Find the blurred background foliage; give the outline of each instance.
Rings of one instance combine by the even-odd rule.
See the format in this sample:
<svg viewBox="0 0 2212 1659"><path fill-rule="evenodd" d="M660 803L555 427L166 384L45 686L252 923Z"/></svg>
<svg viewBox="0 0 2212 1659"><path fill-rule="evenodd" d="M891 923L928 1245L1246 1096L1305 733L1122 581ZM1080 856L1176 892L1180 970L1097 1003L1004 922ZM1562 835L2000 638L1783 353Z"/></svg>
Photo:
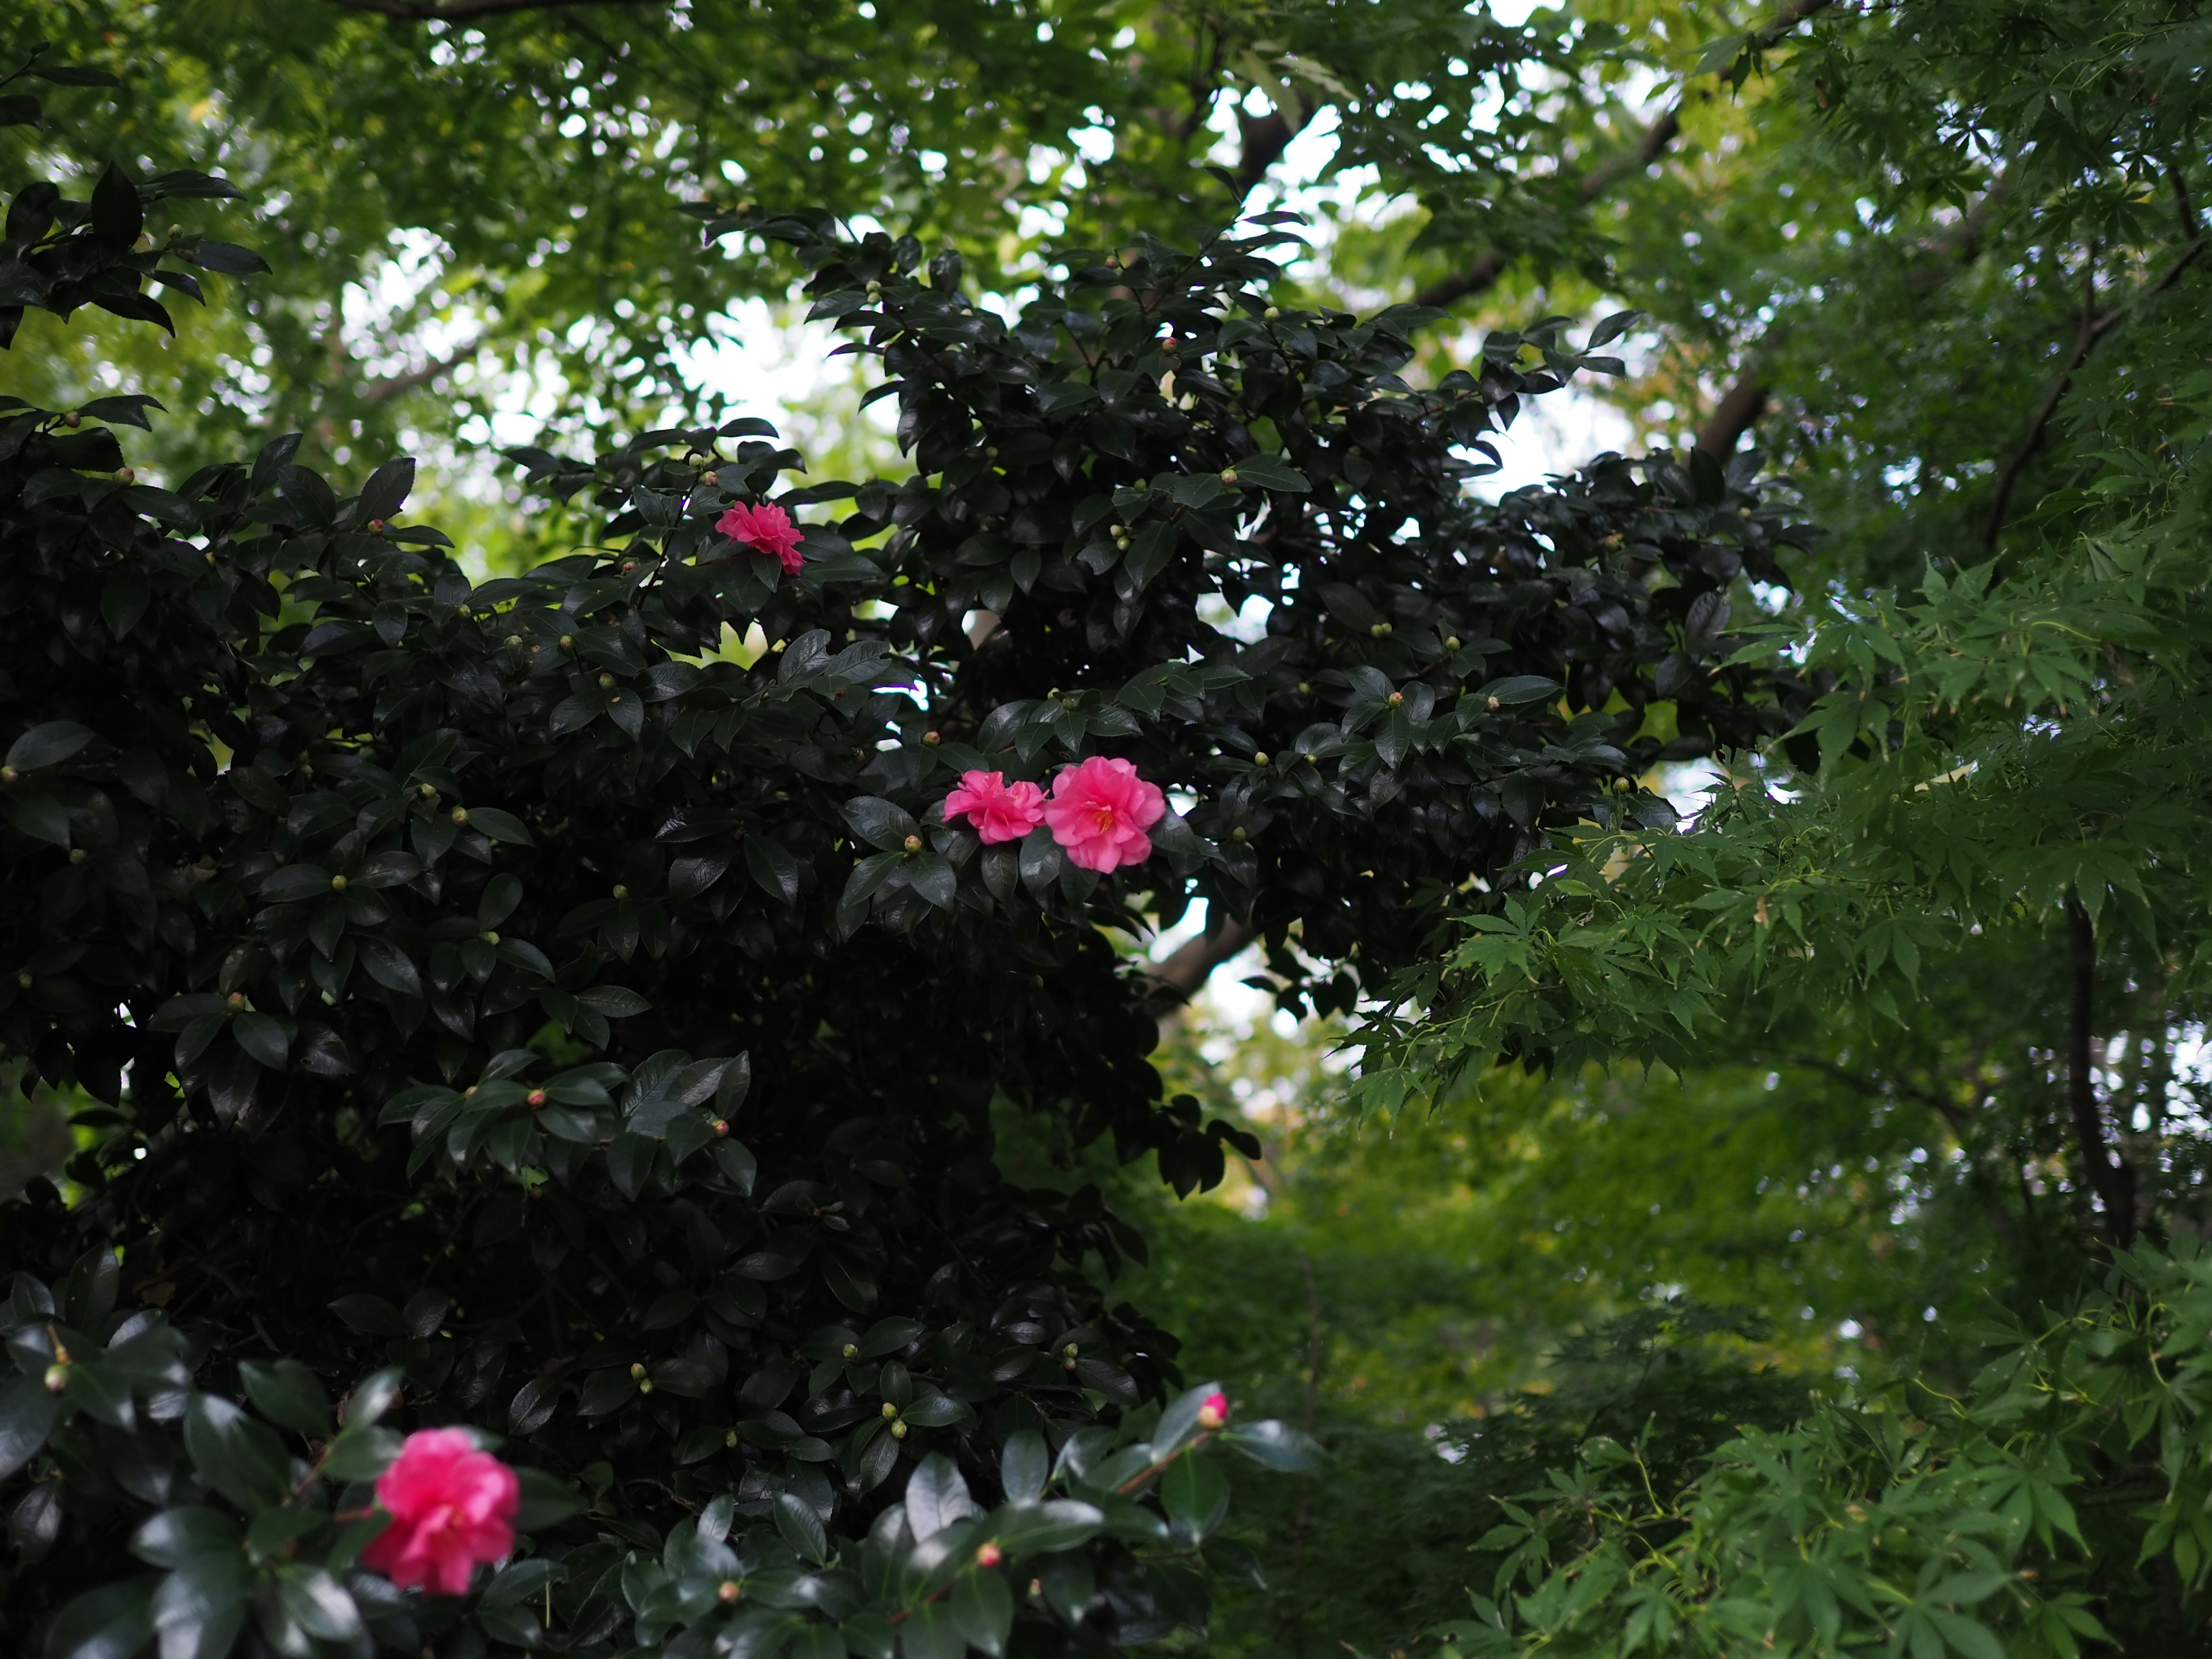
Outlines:
<svg viewBox="0 0 2212 1659"><path fill-rule="evenodd" d="M0 58L48 37L126 78L124 92L53 88L52 129L0 133L71 166L201 167L237 179L274 276L216 282L168 344L88 314L9 356L6 392L56 406L124 384L160 388L178 414L140 448L179 468L297 427L319 462L424 454L420 507L495 567L561 551L523 515L495 447L739 412L775 417L821 475L857 477L903 465L858 374L790 301L792 271L757 243L696 253L681 204L813 204L960 249L978 293L1015 297L1059 246L1108 245L1131 226L1194 238L1235 211L1292 204L1313 221L1291 289L1353 309L1414 298L1449 308L1411 374L1431 380L1474 355L1486 327L1637 308L1622 378L1574 392L1572 422L1505 453L1499 489L1611 448L1759 447L1824 538L1792 574L1797 594L1846 599L1917 581L1924 560L1979 562L2008 525L2116 451L2160 453L2203 365L2202 271L2172 287L2204 242L2201 70L2212 36L2202 7L1956 0L1940 7L1589 0L1559 9L1416 0L939 0L515 7L369 0L34 0L0 10ZM1635 1441L1670 1479L1729 1434L1906 1371L1948 1386L1979 1365L1978 1320L2063 1304L2099 1273L2091 1202L2066 1130L2065 1009L2079 978L2049 917L1926 964L1908 1020L1844 1000L1818 1022L1735 1032L1680 1068L1492 1072L1383 1125L1346 1108L1339 1027L1274 1013L1227 969L1165 1036L1171 1085L1246 1115L1267 1152L1218 1193L1176 1204L1148 1171L1073 1156L1009 1119L1002 1143L1018 1179L1100 1185L1152 1238L1126 1293L1183 1339L1186 1374L1222 1377L1243 1408L1306 1423L1340 1454L1326 1483L1243 1483L1235 1509L1264 1583L1229 1594L1208 1653L1391 1652L1489 1583L1495 1505L1597 1434ZM2205 1225L2202 1018L2155 951L2106 962L2099 1091L2118 1133L2164 1183L2162 1229ZM2093 355L2084 331L2167 273L2172 292ZM0 1179L52 1142L53 1112L0 1128ZM2055 379L2077 392L2063 419L2035 415Z"/></svg>

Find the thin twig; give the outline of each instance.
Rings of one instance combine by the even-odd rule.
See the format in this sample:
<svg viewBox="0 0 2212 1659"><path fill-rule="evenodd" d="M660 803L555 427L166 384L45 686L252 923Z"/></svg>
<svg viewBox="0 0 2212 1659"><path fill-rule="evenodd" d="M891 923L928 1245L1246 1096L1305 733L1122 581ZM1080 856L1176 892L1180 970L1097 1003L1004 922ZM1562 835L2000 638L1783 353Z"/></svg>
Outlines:
<svg viewBox="0 0 2212 1659"><path fill-rule="evenodd" d="M1680 100L1640 135L1638 142L1592 167L1580 181L1579 193L1585 203L1595 200L1619 180L1656 162L1680 136L1685 100ZM1492 287L1510 264L1509 255L1493 247L1482 252L1464 269L1422 289L1414 296L1416 305L1444 307ZM1831 6L1834 0L1791 0L1768 23L1753 33L1746 44L1750 50L1761 50L1774 45L1793 27Z"/></svg>
<svg viewBox="0 0 2212 1659"><path fill-rule="evenodd" d="M2123 320L2130 309L2170 289L2207 247L2207 240L2200 237L2180 255L2158 281L2128 301L2098 316L2087 301L2075 344L2065 362L2039 400L2025 438L2009 456L1999 475L1984 534L1985 545L1994 551L2007 518L2012 495L2028 462L2039 452L2047 435L2049 425L2073 379L2102 338Z"/></svg>

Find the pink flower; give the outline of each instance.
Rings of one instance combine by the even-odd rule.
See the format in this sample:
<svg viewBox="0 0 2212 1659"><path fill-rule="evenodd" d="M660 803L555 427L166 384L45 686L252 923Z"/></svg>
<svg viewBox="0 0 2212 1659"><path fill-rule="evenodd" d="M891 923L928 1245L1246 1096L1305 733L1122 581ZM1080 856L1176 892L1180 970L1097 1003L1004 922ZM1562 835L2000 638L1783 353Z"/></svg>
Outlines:
<svg viewBox="0 0 2212 1659"><path fill-rule="evenodd" d="M1198 1414L1198 1421L1202 1428L1210 1431L1218 1431L1225 1425L1229 1415L1229 1403L1224 1393L1216 1391L1208 1395L1200 1406Z"/></svg>
<svg viewBox="0 0 2212 1659"><path fill-rule="evenodd" d="M402 1589L425 1587L441 1595L465 1595L475 1565L501 1560L513 1549L520 1490L515 1472L489 1454L477 1450L465 1434L448 1429L431 1429L409 1435L398 1457L375 1483L378 1504L392 1516L392 1525L370 1542L361 1556L362 1565L387 1577Z"/></svg>
<svg viewBox="0 0 2212 1659"><path fill-rule="evenodd" d="M763 553L777 556L786 574L797 574L805 562L798 549L803 533L794 526L785 509L771 503L755 507L741 504L730 507L715 523L717 532Z"/></svg>
<svg viewBox="0 0 2212 1659"><path fill-rule="evenodd" d="M1144 861L1153 849L1146 830L1165 814L1165 797L1158 787L1139 778L1130 761L1093 757L1063 769L1053 781L1053 798L1042 812L1058 844L1078 866L1102 872Z"/></svg>
<svg viewBox="0 0 2212 1659"><path fill-rule="evenodd" d="M1020 840L1045 818L1044 795L1036 784L1020 781L1008 786L1001 772L971 769L962 773L959 784L945 799L941 812L948 823L959 816L965 815L986 844Z"/></svg>

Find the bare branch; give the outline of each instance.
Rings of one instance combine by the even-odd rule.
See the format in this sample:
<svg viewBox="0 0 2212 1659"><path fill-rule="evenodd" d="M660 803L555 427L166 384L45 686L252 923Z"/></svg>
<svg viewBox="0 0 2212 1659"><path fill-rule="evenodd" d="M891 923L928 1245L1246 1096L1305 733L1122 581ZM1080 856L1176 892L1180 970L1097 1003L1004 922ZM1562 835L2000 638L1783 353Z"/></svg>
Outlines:
<svg viewBox="0 0 2212 1659"><path fill-rule="evenodd" d="M1770 389L1761 364L1755 359L1721 399L1696 436L1695 447L1721 460L1734 453L1746 432L1749 430L1765 412L1770 399Z"/></svg>
<svg viewBox="0 0 2212 1659"><path fill-rule="evenodd" d="M2096 951L2094 927L2085 908L2072 896L2065 902L2071 986L2069 1026L2068 1100L2084 1179L2106 1211L2106 1227L2117 1248L2126 1249L2136 1231L2135 1170L2125 1157L2107 1148L2103 1112L2096 1098L2094 1073L2094 995Z"/></svg>
<svg viewBox="0 0 2212 1659"><path fill-rule="evenodd" d="M2208 241L2201 237L2181 254L2159 280L2127 303L2098 315L2086 301L2075 342L2061 369L2048 386L2032 417L2027 434L2005 461L1997 479L1984 534L1985 545L1994 551L2008 516L2010 500L2026 466L2043 447L2052 417L2075 376L2105 336L2126 317L2128 308L2168 291L2205 251Z"/></svg>
<svg viewBox="0 0 2212 1659"><path fill-rule="evenodd" d="M1680 136L1684 102L1679 101L1644 132L1638 142L1592 167L1580 182L1580 195L1585 203L1598 199L1617 182L1644 169L1660 158ZM1467 267L1417 293L1416 305L1445 307L1493 286L1510 263L1510 257L1495 248L1480 253ZM1773 46L1793 27L1833 4L1833 0L1791 0L1771 21L1747 38L1747 48L1758 51Z"/></svg>
<svg viewBox="0 0 2212 1659"><path fill-rule="evenodd" d="M444 357L432 361L420 368L368 384L362 392L362 401L374 404L380 404L433 382L476 355L485 343L485 337L478 336Z"/></svg>
<svg viewBox="0 0 2212 1659"><path fill-rule="evenodd" d="M330 3L346 9L380 15L410 21L460 21L535 10L606 4L648 5L666 3L666 0L444 0L441 4L429 0L330 0Z"/></svg>

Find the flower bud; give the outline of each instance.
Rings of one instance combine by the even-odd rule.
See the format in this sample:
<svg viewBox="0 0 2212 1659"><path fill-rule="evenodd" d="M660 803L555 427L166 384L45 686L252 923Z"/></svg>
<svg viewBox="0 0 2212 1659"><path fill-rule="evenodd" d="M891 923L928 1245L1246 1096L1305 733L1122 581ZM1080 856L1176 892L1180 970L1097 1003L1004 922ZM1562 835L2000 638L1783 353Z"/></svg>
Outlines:
<svg viewBox="0 0 2212 1659"><path fill-rule="evenodd" d="M136 474L134 469L125 466L117 470L112 475L113 480L120 484L130 484L135 482Z"/></svg>
<svg viewBox="0 0 2212 1659"><path fill-rule="evenodd" d="M726 1433L725 1441L726 1449L735 1449L738 1443L738 1436L733 1428Z"/></svg>
<svg viewBox="0 0 2212 1659"><path fill-rule="evenodd" d="M1266 319L1270 320L1277 319L1280 314L1279 308L1270 305L1264 310L1264 316Z"/></svg>
<svg viewBox="0 0 2212 1659"><path fill-rule="evenodd" d="M1198 1414L1198 1420L1201 1427L1210 1431L1219 1430L1226 1423L1229 1414L1229 1404L1224 1393L1217 1391L1209 1395L1201 1404Z"/></svg>
<svg viewBox="0 0 2212 1659"><path fill-rule="evenodd" d="M1231 838L1235 843L1245 843L1249 839L1249 835L1245 827L1239 825L1231 830Z"/></svg>
<svg viewBox="0 0 2212 1659"><path fill-rule="evenodd" d="M470 821L465 807L457 806L450 813L451 821L457 825L465 826Z"/></svg>
<svg viewBox="0 0 2212 1659"><path fill-rule="evenodd" d="M1500 699L1494 695L1486 698L1486 707L1489 711L1496 712L1502 707Z"/></svg>
<svg viewBox="0 0 2212 1659"><path fill-rule="evenodd" d="M637 1386L641 1395L649 1395L654 1390L654 1383L648 1378L640 1380Z"/></svg>
<svg viewBox="0 0 2212 1659"><path fill-rule="evenodd" d="M602 672L598 678L598 684L602 690L611 690L615 684L614 677L609 672Z"/></svg>
<svg viewBox="0 0 2212 1659"><path fill-rule="evenodd" d="M434 786L426 781L418 785L417 791L419 797L427 799L434 799L438 793Z"/></svg>
<svg viewBox="0 0 2212 1659"><path fill-rule="evenodd" d="M621 566L622 574L628 574L634 573L637 568L637 562L634 560L626 560Z"/></svg>
<svg viewBox="0 0 2212 1659"><path fill-rule="evenodd" d="M245 1008L247 1000L242 992L232 992L226 999L226 1004L232 1011L236 1012Z"/></svg>
<svg viewBox="0 0 2212 1659"><path fill-rule="evenodd" d="M1394 708L1401 707L1405 700L1402 693L1394 690L1389 696L1387 701Z"/></svg>
<svg viewBox="0 0 2212 1659"><path fill-rule="evenodd" d="M718 474L713 471L708 471L702 473L699 481L702 485L710 488L719 485Z"/></svg>
<svg viewBox="0 0 2212 1659"><path fill-rule="evenodd" d="M617 901L626 900L630 895L626 884L617 884L611 888L611 896Z"/></svg>
<svg viewBox="0 0 2212 1659"><path fill-rule="evenodd" d="M560 636L559 642L560 647L564 650L573 650L574 646L574 640L573 635L565 634Z"/></svg>
<svg viewBox="0 0 2212 1659"><path fill-rule="evenodd" d="M742 1586L737 1580L725 1580L718 1587L717 1593L718 1600L726 1604L735 1603L742 1595Z"/></svg>
<svg viewBox="0 0 2212 1659"><path fill-rule="evenodd" d="M496 931L486 930L479 933L479 938L482 942L496 946L501 941L501 936Z"/></svg>
<svg viewBox="0 0 2212 1659"><path fill-rule="evenodd" d="M12 784L18 781L21 775L17 769L11 766L0 766L0 783Z"/></svg>
<svg viewBox="0 0 2212 1659"><path fill-rule="evenodd" d="M1265 751L1256 751L1253 757L1253 764L1259 768L1267 768L1270 763L1270 756Z"/></svg>
<svg viewBox="0 0 2212 1659"><path fill-rule="evenodd" d="M1079 1352L1079 1346L1073 1341L1065 1346L1061 1352L1063 1359L1072 1362L1077 1358Z"/></svg>
<svg viewBox="0 0 2212 1659"><path fill-rule="evenodd" d="M547 1103L548 1097L546 1091L543 1089L537 1089L530 1091L526 1097L527 1106L533 1109L541 1108Z"/></svg>
<svg viewBox="0 0 2212 1659"><path fill-rule="evenodd" d="M15 979L19 988L27 989L33 984L33 976L28 969L18 970Z"/></svg>
<svg viewBox="0 0 2212 1659"><path fill-rule="evenodd" d="M50 1393L59 1394L66 1386L69 1368L64 1362L49 1366L44 1375L44 1385Z"/></svg>
<svg viewBox="0 0 2212 1659"><path fill-rule="evenodd" d="M63 425L74 429L81 425L82 417L79 411L72 410L65 413L62 417Z"/></svg>
<svg viewBox="0 0 2212 1659"><path fill-rule="evenodd" d="M386 521L380 518L373 518L368 521L367 529L368 533L373 536L380 536L385 533L386 527Z"/></svg>
<svg viewBox="0 0 2212 1659"><path fill-rule="evenodd" d="M995 1541L987 1540L975 1551L975 1559L978 1566L986 1569L998 1566L1004 1559L1001 1550Z"/></svg>
<svg viewBox="0 0 2212 1659"><path fill-rule="evenodd" d="M646 1367L641 1363L633 1363L629 1368L629 1374L634 1380L643 1380L646 1376Z"/></svg>
<svg viewBox="0 0 2212 1659"><path fill-rule="evenodd" d="M904 851L910 855L916 854L922 850L923 843L919 835L910 835L904 838L902 844Z"/></svg>
<svg viewBox="0 0 2212 1659"><path fill-rule="evenodd" d="M939 732L933 730L924 732L922 740L927 746L937 746L941 741L941 735Z"/></svg>
<svg viewBox="0 0 2212 1659"><path fill-rule="evenodd" d="M73 865L81 865L86 861L88 856L87 849L81 848L76 848L70 850L68 856L69 862Z"/></svg>
<svg viewBox="0 0 2212 1659"><path fill-rule="evenodd" d="M331 876L330 882L331 890L342 893L347 890L349 881L343 874Z"/></svg>
<svg viewBox="0 0 2212 1659"><path fill-rule="evenodd" d="M893 1439L902 1441L908 1437L908 1426L904 1421L892 1421L890 1431Z"/></svg>
<svg viewBox="0 0 2212 1659"><path fill-rule="evenodd" d="M1444 641L1445 649L1449 652L1456 652L1462 648L1462 642L1457 635L1447 636Z"/></svg>
<svg viewBox="0 0 2212 1659"><path fill-rule="evenodd" d="M892 1402L887 1401L882 1405L881 1416L887 1420L895 1420L898 1415L898 1407Z"/></svg>
<svg viewBox="0 0 2212 1659"><path fill-rule="evenodd" d="M718 1138L726 1138L730 1133L731 1127L727 1120L720 1118L714 1120L712 1127L714 1133Z"/></svg>
<svg viewBox="0 0 2212 1659"><path fill-rule="evenodd" d="M1389 636L1393 631L1391 623L1384 622L1372 625L1369 630L1371 636L1378 639Z"/></svg>
<svg viewBox="0 0 2212 1659"><path fill-rule="evenodd" d="M1233 467L1222 470L1219 475L1220 480L1224 485L1234 487L1239 483L1239 476Z"/></svg>

